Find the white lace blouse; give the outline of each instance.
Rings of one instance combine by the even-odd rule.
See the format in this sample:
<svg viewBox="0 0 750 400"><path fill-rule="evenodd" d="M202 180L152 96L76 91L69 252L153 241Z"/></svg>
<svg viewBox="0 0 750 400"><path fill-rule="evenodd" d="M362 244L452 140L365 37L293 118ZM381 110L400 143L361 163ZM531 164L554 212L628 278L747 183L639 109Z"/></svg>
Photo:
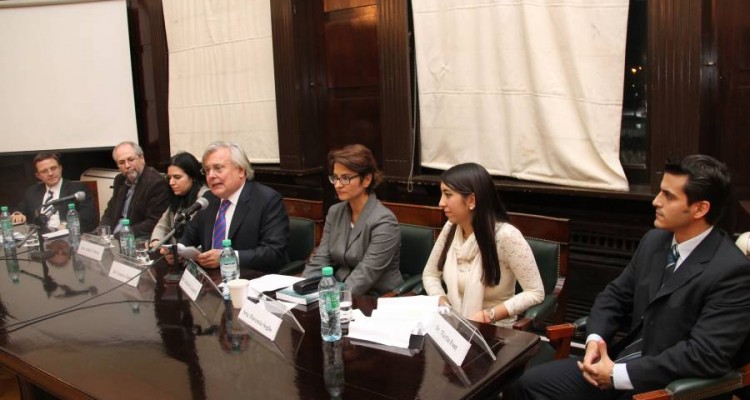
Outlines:
<svg viewBox="0 0 750 400"><path fill-rule="evenodd" d="M467 316L479 310L479 305L484 309L500 304L504 304L511 317L496 323L503 325L511 325L516 319L516 315L541 302L544 297L544 287L532 251L520 231L509 223L497 223L495 237L501 272L499 284L493 287L484 287L481 282L481 256L473 234L464 240L460 225L457 229L448 254L455 252L456 261L452 263L447 262L443 272L438 270L437 264L453 223L447 222L436 242L423 272L423 282L428 295L446 295L455 309ZM516 295L515 288L517 280L524 290ZM441 279L445 279L449 294L442 288ZM457 293L450 293L452 288L456 288Z"/></svg>

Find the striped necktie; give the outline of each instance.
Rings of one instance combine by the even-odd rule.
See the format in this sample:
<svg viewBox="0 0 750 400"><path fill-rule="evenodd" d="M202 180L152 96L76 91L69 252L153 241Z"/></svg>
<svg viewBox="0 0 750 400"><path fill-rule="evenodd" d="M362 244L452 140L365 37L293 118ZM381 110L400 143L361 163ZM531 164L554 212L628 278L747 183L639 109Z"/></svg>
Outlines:
<svg viewBox="0 0 750 400"><path fill-rule="evenodd" d="M677 244L673 244L671 248L667 255L667 264L663 274L662 281L662 288L667 281L674 273L678 259L679 259L680 255L677 249Z"/></svg>
<svg viewBox="0 0 750 400"><path fill-rule="evenodd" d="M213 236L213 249L223 249L222 242L226 236L226 229L227 225L226 220L226 211L232 203L228 200L222 200L216 220L214 225Z"/></svg>
<svg viewBox="0 0 750 400"><path fill-rule="evenodd" d="M46 197L43 203L44 204L45 204L50 201L51 201L54 196L54 192L50 189L49 189ZM44 207L41 211L42 214L45 214L50 211L53 206L49 205L49 206Z"/></svg>

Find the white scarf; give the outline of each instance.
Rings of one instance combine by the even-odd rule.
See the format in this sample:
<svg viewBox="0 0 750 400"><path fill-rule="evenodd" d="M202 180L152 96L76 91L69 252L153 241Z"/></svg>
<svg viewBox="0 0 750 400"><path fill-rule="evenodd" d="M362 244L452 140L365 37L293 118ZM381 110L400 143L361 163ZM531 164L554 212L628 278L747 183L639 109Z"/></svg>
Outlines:
<svg viewBox="0 0 750 400"><path fill-rule="evenodd" d="M457 226L450 248L447 253L443 269L444 280L447 287L447 296L453 308L463 316L468 318L482 309L484 293L485 288L482 282L482 276L483 272L482 259L475 237L473 233L464 241L461 226ZM464 285L464 292L462 298L458 288L459 270L461 266L470 270Z"/></svg>

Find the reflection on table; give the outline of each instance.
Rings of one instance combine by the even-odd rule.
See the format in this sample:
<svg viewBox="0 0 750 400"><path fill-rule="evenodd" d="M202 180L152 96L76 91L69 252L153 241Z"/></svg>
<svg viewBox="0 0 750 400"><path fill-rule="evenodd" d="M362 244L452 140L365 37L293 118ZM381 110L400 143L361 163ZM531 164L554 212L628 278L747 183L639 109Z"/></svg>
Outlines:
<svg viewBox="0 0 750 400"><path fill-rule="evenodd" d="M417 352L405 354L357 344L347 338L333 344L321 342L318 310L292 311L305 329L304 334L283 325L273 342L244 325L230 304L209 320L174 283L165 283L166 263L156 262L149 268L154 281L143 278L136 289L106 276L115 256L106 252L100 262L76 254L60 243L51 247L57 258L35 261L20 251L3 253L8 273L0 278L0 363L54 395L66 398L144 398L205 399L234 398L313 399L334 397L347 399L390 398L460 398L481 397L499 389L511 379L536 350L538 339L535 335L486 325L478 326L497 356L497 362L473 347L461 367L454 367L428 339ZM376 298L356 297L353 305L369 315L376 303ZM219 279L219 271L208 271L210 276Z"/></svg>

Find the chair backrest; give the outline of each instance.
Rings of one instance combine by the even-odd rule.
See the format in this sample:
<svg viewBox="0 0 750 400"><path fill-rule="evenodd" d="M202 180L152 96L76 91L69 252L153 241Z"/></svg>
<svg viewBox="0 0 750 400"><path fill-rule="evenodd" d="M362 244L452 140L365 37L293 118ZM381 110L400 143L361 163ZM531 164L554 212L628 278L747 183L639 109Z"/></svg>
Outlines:
<svg viewBox="0 0 750 400"><path fill-rule="evenodd" d="M96 214L97 215L101 216L100 211L98 196L98 185L96 181L80 181L80 183L84 184L89 190L91 194L94 207Z"/></svg>
<svg viewBox="0 0 750 400"><path fill-rule="evenodd" d="M543 283L546 295L556 295L559 305L554 320L561 322L567 305L566 301L564 281L568 271L570 232L569 219L519 213L509 213L510 222L521 231L529 244L534 255ZM522 290L517 284L516 291Z"/></svg>
<svg viewBox="0 0 750 400"><path fill-rule="evenodd" d="M421 274L433 248L434 242L434 233L433 228L408 224L400 224L401 238L400 265L400 270L404 279Z"/></svg>
<svg viewBox="0 0 750 400"><path fill-rule="evenodd" d="M290 261L301 260L306 260L316 246L316 225L315 221L303 218L295 217L289 217L289 226L290 230L289 244L287 249Z"/></svg>
<svg viewBox="0 0 750 400"><path fill-rule="evenodd" d="M401 232L400 270L404 278L421 274L432 250L433 245L446 221L443 211L438 207L407 204L403 203L383 202L395 215L399 223Z"/></svg>
<svg viewBox="0 0 750 400"><path fill-rule="evenodd" d="M287 250L291 261L300 260L306 260L315 247L319 245L322 233L323 215L323 206L322 201L307 200L291 198L284 198L285 207L290 220L290 236L289 245Z"/></svg>

